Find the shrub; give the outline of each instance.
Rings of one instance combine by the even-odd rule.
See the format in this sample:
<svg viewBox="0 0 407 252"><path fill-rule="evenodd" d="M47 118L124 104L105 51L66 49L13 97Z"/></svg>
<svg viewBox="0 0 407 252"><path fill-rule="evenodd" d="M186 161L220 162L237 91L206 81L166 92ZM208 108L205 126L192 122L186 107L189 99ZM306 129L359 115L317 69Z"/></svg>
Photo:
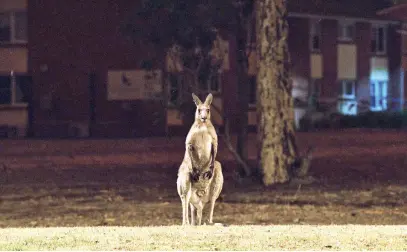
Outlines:
<svg viewBox="0 0 407 252"><path fill-rule="evenodd" d="M343 128L402 128L407 127L407 111L400 112L367 112L359 115L353 116L347 116L343 115L340 119L340 127Z"/></svg>

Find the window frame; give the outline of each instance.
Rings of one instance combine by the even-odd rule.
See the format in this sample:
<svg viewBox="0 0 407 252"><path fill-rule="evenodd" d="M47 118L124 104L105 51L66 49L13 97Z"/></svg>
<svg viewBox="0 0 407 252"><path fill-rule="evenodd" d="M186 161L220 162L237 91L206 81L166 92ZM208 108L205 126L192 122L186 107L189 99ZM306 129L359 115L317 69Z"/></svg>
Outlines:
<svg viewBox="0 0 407 252"><path fill-rule="evenodd" d="M385 24L381 24L374 23L371 27L371 42L376 41L375 47L373 50L373 45L371 44L371 49L371 53L375 55L386 55L387 53L387 45L388 41L387 34L387 27ZM383 42L382 40L383 46L383 50L381 51L378 50L379 45L378 40L379 42L379 29L383 29ZM376 33L375 31L376 29Z"/></svg>
<svg viewBox="0 0 407 252"><path fill-rule="evenodd" d="M10 39L7 41L0 41L0 44L27 44L28 42L28 28L27 15L27 11L24 9L20 9L16 10L8 11L4 12L0 12L0 15L6 15L9 20L10 28ZM16 30L16 15L19 13L24 13L26 17L25 30L26 30L25 35L25 39L20 39L16 38L17 31Z"/></svg>
<svg viewBox="0 0 407 252"><path fill-rule="evenodd" d="M309 31L310 37L309 35L310 51L313 52L317 53L321 52L322 36L322 31L321 20L319 19L312 18L310 19L309 20L309 25L310 33ZM314 48L314 45L313 40L316 35L318 38L318 42L319 48Z"/></svg>

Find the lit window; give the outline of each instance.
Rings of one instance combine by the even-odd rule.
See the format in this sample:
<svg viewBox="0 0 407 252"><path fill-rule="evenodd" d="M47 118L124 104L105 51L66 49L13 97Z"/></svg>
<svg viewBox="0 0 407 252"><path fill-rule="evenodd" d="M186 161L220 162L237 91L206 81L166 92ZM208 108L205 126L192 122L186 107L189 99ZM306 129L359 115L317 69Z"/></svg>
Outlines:
<svg viewBox="0 0 407 252"><path fill-rule="evenodd" d="M311 19L310 22L310 37L311 51L320 51L321 49L321 28L320 21Z"/></svg>
<svg viewBox="0 0 407 252"><path fill-rule="evenodd" d="M0 13L0 43L27 43L27 17L25 11L15 11L11 12Z"/></svg>
<svg viewBox="0 0 407 252"><path fill-rule="evenodd" d="M372 26L371 41L371 52L377 54L385 54L386 52L386 30L385 26L379 25L374 25Z"/></svg>
<svg viewBox="0 0 407 252"><path fill-rule="evenodd" d="M343 41L352 41L354 38L354 33L355 27L354 23L347 21L342 20L339 22L338 33L338 40Z"/></svg>
<svg viewBox="0 0 407 252"><path fill-rule="evenodd" d="M340 113L347 115L356 115L357 111L357 107L355 85L355 81L353 80L343 80L339 83L341 83L341 91L340 98L338 102L338 109Z"/></svg>
<svg viewBox="0 0 407 252"><path fill-rule="evenodd" d="M371 80L370 83L370 107L371 111L382 111L387 109L387 91L388 83L387 81L383 81Z"/></svg>
<svg viewBox="0 0 407 252"><path fill-rule="evenodd" d="M23 104L28 102L30 86L31 84L31 79L29 76L21 75L12 75L14 76L8 75L0 76L0 104Z"/></svg>

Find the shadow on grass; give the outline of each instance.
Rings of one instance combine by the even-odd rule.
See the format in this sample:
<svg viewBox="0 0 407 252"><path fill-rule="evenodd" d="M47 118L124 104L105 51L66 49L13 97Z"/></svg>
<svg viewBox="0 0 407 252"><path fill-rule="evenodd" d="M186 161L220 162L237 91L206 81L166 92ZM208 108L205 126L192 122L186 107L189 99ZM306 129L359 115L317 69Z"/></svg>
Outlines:
<svg viewBox="0 0 407 252"><path fill-rule="evenodd" d="M309 139L300 139L300 146L308 146L311 138L319 144L311 170L311 175L317 179L316 183L309 185L279 185L266 188L261 185L258 180L245 179L241 184L235 180L233 175L237 164L229 159L221 160L225 178L225 185L215 209L215 220L230 224L287 224L298 223L321 224L398 224L407 223L407 208L403 202L407 197L407 186L403 183L407 178L404 168L406 161L407 145L400 141L401 137L396 133L389 136L377 135L377 142L372 139L366 140L358 134L331 135L322 137L323 133L306 135ZM0 227L25 226L46 226L151 225L173 225L181 223L181 205L176 190L177 171L179 163L167 163L163 165L131 165L125 162L112 164L115 155L105 159L111 163L100 162L97 159L110 151L99 152L89 149L96 161L82 160L90 165L83 165L81 161L66 163L69 158L52 157L50 152L46 163L35 159L25 158L25 164L35 164L36 168L28 169L21 168L11 169L0 175ZM124 147L115 142L115 148L122 148L121 159L126 160L126 155L137 158L137 153L130 152L133 142L124 140ZM9 151L8 162L18 162L10 157L25 152L16 148ZM87 149L89 142L83 141L80 148ZM339 147L347 141L354 141L347 147ZM42 152L52 148L48 141L47 146ZM61 146L54 152L63 151L63 142ZM160 148L151 143L151 149ZM109 148L108 144L104 143L103 148ZM35 156L28 153L26 157ZM390 144L393 138L395 144ZM34 147L31 154L37 150Z"/></svg>

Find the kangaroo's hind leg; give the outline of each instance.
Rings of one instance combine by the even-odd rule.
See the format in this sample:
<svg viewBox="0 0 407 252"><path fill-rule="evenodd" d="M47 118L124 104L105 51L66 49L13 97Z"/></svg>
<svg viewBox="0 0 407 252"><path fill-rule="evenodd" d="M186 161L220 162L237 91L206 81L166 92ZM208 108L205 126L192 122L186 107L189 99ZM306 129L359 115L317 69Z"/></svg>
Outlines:
<svg viewBox="0 0 407 252"><path fill-rule="evenodd" d="M191 219L191 225L196 225L197 209L194 205L190 203Z"/></svg>

